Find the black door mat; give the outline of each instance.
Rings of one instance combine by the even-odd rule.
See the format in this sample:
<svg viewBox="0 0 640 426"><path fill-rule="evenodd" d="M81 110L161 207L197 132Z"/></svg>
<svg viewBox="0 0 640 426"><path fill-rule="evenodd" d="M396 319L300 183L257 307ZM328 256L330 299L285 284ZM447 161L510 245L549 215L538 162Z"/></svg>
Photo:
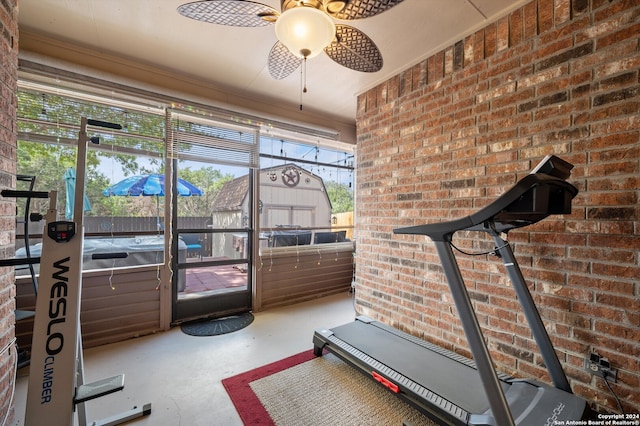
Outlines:
<svg viewBox="0 0 640 426"><path fill-rule="evenodd" d="M231 333L245 328L253 322L254 316L249 312L242 314L221 318L196 321L182 324L180 329L185 333L194 336L213 336Z"/></svg>

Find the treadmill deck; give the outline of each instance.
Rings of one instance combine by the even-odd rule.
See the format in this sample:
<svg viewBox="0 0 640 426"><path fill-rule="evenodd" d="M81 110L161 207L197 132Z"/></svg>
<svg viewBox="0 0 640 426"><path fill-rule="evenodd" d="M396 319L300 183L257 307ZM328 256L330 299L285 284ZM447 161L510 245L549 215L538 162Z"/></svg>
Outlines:
<svg viewBox="0 0 640 426"><path fill-rule="evenodd" d="M316 331L314 342L318 339L322 340L326 349L369 374L374 371L399 386L403 396L424 412L425 408L418 400L414 401L410 394L415 394L447 413L448 420L460 424L467 424L470 413L482 413L490 408L481 381L474 364L471 360L378 322L361 317L355 321L327 330ZM505 392L510 385L503 381L502 385ZM507 381L510 377L505 375L500 378ZM432 410L427 408L430 415Z"/></svg>
<svg viewBox="0 0 640 426"><path fill-rule="evenodd" d="M453 425L492 424L488 400L480 377L473 361L467 358L366 317L358 317L356 321L333 328L315 330L313 341L315 354L320 356L324 348L377 380L406 401L437 421ZM580 419L587 407L583 400L568 393L532 380L516 380L506 374L497 374L515 420L519 424L536 424L546 417L555 416L558 406L562 407L563 414L555 419ZM540 409L539 413L531 413L537 404Z"/></svg>

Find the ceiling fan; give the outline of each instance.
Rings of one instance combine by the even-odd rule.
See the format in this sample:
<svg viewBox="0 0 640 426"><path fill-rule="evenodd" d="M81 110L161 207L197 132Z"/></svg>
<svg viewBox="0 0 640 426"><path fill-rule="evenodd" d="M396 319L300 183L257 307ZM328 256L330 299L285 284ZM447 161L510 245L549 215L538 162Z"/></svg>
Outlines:
<svg viewBox="0 0 640 426"><path fill-rule="evenodd" d="M278 39L268 55L268 67L271 77L278 80L286 77L298 68L302 62L324 51L329 57L342 66L361 72L375 72L381 70L383 63L382 55L376 45L367 35L355 28L344 24L335 24L333 20L352 20L365 18L377 15L404 1L402 0L280 0L281 12L267 5L247 0L206 0L187 3L178 7L177 11L183 16L203 22L240 27L258 27L274 25Z"/></svg>

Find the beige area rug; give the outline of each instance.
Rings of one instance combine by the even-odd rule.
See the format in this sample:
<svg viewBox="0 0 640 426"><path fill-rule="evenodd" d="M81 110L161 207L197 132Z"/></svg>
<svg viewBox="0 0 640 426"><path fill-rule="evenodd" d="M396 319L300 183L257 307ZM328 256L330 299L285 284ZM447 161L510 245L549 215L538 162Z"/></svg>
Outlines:
<svg viewBox="0 0 640 426"><path fill-rule="evenodd" d="M317 425L333 425L358 426L373 425L377 426L388 425L433 426L437 425L417 410L402 401L379 384L331 354L317 358L309 351L237 376L224 380L223 383L245 424L269 424L286 426Z"/></svg>

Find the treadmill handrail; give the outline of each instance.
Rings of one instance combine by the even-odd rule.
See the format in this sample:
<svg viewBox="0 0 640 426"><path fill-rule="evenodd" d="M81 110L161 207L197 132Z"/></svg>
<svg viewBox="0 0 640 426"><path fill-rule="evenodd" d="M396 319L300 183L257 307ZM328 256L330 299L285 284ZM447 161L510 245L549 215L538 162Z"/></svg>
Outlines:
<svg viewBox="0 0 640 426"><path fill-rule="evenodd" d="M571 209L561 211L557 209L558 198L562 197L561 203L566 200L567 194L572 199L579 192L576 187L560 178L543 173L528 174L519 181L504 194L476 213L451 221L419 225L393 229L394 234L411 234L426 235L435 241L450 241L453 234L458 231L465 230L483 230L490 222L500 233L515 228L526 226L537 222L552 214L563 213L569 213ZM549 189L545 195L549 198L547 203L534 203L540 210L519 211L517 204L530 191L540 190L544 188Z"/></svg>

